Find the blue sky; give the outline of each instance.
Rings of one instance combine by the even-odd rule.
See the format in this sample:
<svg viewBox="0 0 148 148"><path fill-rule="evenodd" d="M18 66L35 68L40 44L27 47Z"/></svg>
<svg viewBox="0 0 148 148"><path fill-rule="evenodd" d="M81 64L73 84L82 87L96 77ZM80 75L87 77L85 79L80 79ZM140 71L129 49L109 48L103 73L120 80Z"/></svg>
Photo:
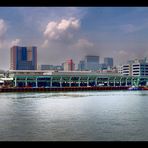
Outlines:
<svg viewBox="0 0 148 148"><path fill-rule="evenodd" d="M114 59L115 65L126 63L127 60L135 58L142 58L148 55L148 7L0 7L0 69L9 69L10 57L10 48L12 45L29 46L33 45L38 47L38 64L59 64L63 63L67 59L72 58L75 62L77 64L79 60L83 59L86 54L99 55L102 61L104 57L113 57Z"/></svg>

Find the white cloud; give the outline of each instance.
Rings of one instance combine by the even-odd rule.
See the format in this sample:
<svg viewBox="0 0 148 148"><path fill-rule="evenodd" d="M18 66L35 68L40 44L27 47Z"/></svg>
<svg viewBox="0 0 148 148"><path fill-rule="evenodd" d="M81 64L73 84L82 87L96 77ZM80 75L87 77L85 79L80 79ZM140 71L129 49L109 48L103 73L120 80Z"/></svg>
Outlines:
<svg viewBox="0 0 148 148"><path fill-rule="evenodd" d="M75 29L79 28L79 21L74 18L71 18L68 20L65 19L61 20L62 21L58 24L57 29L60 30L64 31L67 30L68 28L72 28Z"/></svg>
<svg viewBox="0 0 148 148"><path fill-rule="evenodd" d="M47 48L48 46L49 41L47 40L45 40L43 44L40 46L43 48Z"/></svg>
<svg viewBox="0 0 148 148"><path fill-rule="evenodd" d="M7 30L7 26L4 20L2 19L0 19L0 48L2 48L4 43L4 37Z"/></svg>
<svg viewBox="0 0 148 148"><path fill-rule="evenodd" d="M15 46L20 44L21 40L18 38L16 39L12 41L11 40L10 46Z"/></svg>
<svg viewBox="0 0 148 148"><path fill-rule="evenodd" d="M78 19L74 18L69 18L71 19L63 19L58 22L52 21L48 23L44 32L44 36L49 40L54 40L69 39L70 37L70 40L73 36L73 32L74 33L73 31L77 30L80 26L80 23Z"/></svg>
<svg viewBox="0 0 148 148"><path fill-rule="evenodd" d="M90 48L94 46L94 44L86 39L81 39L83 38L79 39L75 45L77 48L81 48L85 49L86 48Z"/></svg>
<svg viewBox="0 0 148 148"><path fill-rule="evenodd" d="M14 46L19 45L21 43L21 39L17 38L13 40L4 40L1 42L0 43L0 48L10 49L13 45Z"/></svg>
<svg viewBox="0 0 148 148"><path fill-rule="evenodd" d="M4 20L2 19L0 19L0 38L3 37L7 30L7 26Z"/></svg>

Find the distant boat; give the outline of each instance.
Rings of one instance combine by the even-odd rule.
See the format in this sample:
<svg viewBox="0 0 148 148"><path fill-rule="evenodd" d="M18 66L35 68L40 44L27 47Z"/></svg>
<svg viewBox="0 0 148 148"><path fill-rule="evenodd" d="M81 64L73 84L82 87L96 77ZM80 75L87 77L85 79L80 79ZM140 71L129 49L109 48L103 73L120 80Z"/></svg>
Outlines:
<svg viewBox="0 0 148 148"><path fill-rule="evenodd" d="M127 89L129 90L142 90L142 88L140 87L132 86Z"/></svg>

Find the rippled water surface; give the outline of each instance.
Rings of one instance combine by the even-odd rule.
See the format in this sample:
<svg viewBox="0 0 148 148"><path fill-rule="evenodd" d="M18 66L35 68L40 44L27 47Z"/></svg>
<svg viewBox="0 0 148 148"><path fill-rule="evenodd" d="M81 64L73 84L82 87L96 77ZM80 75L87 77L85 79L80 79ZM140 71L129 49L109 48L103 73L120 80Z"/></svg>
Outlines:
<svg viewBox="0 0 148 148"><path fill-rule="evenodd" d="M84 92L50 93L0 93L0 140L9 141L18 140L25 141L43 140L50 141L80 141L78 140L85 141L134 141L141 140L148 141L148 91L103 91L101 92Z"/></svg>

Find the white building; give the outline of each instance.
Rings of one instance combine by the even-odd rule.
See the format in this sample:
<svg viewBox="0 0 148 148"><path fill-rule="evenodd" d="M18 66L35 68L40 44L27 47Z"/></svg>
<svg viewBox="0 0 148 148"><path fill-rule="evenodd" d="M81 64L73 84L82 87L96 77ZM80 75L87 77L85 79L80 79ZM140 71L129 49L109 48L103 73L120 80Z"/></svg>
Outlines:
<svg viewBox="0 0 148 148"><path fill-rule="evenodd" d="M130 76L131 74L131 65L129 64L124 64L126 65L122 65L122 74L125 75Z"/></svg>
<svg viewBox="0 0 148 148"><path fill-rule="evenodd" d="M133 63L132 66L132 76L148 76L148 63L140 62L142 63L138 62L137 63Z"/></svg>
<svg viewBox="0 0 148 148"><path fill-rule="evenodd" d="M122 74L122 65L118 65L120 66L117 66L117 72L120 74Z"/></svg>
<svg viewBox="0 0 148 148"><path fill-rule="evenodd" d="M140 60L136 59L134 60L127 63L129 64L126 64L122 65L120 71L122 75L133 76L148 76L148 61L147 63L146 59L138 59Z"/></svg>
<svg viewBox="0 0 148 148"><path fill-rule="evenodd" d="M74 71L75 69L75 64L74 64L72 59L68 60L64 63L64 71Z"/></svg>

